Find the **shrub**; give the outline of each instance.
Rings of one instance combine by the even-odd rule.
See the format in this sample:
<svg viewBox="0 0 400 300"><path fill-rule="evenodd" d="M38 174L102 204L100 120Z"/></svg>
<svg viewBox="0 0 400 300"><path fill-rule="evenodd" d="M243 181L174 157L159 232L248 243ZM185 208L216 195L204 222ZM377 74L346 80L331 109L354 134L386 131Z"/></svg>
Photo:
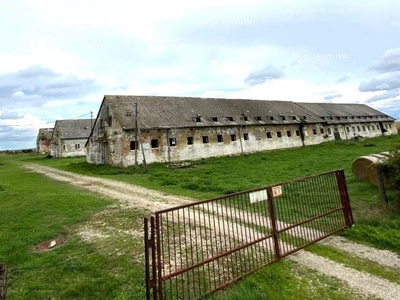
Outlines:
<svg viewBox="0 0 400 300"><path fill-rule="evenodd" d="M397 146L395 150L391 151L389 159L385 162L380 164L379 167L385 178L386 178L392 183L393 183L394 188L399 192L400 192L400 146Z"/></svg>

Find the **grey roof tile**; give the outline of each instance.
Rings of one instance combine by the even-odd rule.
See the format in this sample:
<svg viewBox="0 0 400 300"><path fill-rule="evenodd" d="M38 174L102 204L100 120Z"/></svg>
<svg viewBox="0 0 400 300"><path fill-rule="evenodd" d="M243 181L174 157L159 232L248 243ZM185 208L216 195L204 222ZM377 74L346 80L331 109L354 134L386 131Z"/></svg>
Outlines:
<svg viewBox="0 0 400 300"><path fill-rule="evenodd" d="M290 101L274 101L237 99L202 98L188 97L137 96L118 96L106 95L103 100L109 104L111 112L125 129L131 129L135 127L135 103L137 103L138 109L138 120L140 128L184 127L191 127L214 126L218 124L227 126L241 124L245 125L266 124L295 124L305 117L305 122L312 123L319 123L324 121L319 117L312 114L304 108ZM196 116L200 116L200 122L195 122ZM229 121L226 117L232 117L234 121ZM217 118L218 122L212 120L213 116ZM244 116L247 116L247 121L244 120ZM273 116L273 120L269 119Z"/></svg>
<svg viewBox="0 0 400 300"><path fill-rule="evenodd" d="M91 132L91 123L95 122L90 119L74 119L70 120L57 120L55 126L53 134L59 134L61 139L79 139L88 138Z"/></svg>

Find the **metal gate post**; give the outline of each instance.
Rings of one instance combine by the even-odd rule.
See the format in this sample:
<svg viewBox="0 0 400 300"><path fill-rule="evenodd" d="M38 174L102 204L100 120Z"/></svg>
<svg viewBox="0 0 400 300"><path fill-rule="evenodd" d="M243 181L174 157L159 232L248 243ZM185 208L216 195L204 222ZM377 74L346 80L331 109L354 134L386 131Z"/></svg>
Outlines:
<svg viewBox="0 0 400 300"><path fill-rule="evenodd" d="M146 294L146 299L149 300L151 299L151 293L153 296L153 300L157 300L157 294L156 261L155 257L156 255L155 230L154 217L152 216L150 219L150 238L149 235L149 220L146 218L144 218L144 224L145 246L145 260ZM151 275L150 272L150 248L151 250ZM152 294L151 292L152 289Z"/></svg>
<svg viewBox="0 0 400 300"><path fill-rule="evenodd" d="M156 221L155 225L156 233L156 246L155 244L157 251L157 258L156 260L154 255L154 259L157 263L157 270L158 274L154 276L158 276L157 281L158 279L158 288L157 286L158 292L158 300L163 300L164 298L163 290L162 285L163 280L162 280L161 259L161 243L160 238L161 240L160 220L160 216L161 215L156 212Z"/></svg>
<svg viewBox="0 0 400 300"><path fill-rule="evenodd" d="M354 224L354 222L351 210L349 197L346 183L345 179L344 170L337 170L335 173L339 189L341 201L342 206L346 224L349 228L350 227Z"/></svg>
<svg viewBox="0 0 400 300"><path fill-rule="evenodd" d="M272 228L272 233L274 242L275 254L276 259L280 259L281 255L279 243L279 239L277 227L276 222L275 210L273 200L273 195L272 188L273 187L269 186L267 187L268 205Z"/></svg>

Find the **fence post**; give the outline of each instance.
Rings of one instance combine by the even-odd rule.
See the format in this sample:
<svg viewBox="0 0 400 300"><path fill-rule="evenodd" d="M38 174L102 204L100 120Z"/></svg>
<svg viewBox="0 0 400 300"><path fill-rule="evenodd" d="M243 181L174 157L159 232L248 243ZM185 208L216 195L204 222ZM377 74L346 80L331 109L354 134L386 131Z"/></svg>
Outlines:
<svg viewBox="0 0 400 300"><path fill-rule="evenodd" d="M272 233L274 241L275 255L277 259L281 259L281 255L279 243L279 239L277 227L276 222L275 207L274 209L273 196L272 188L273 187L269 186L267 187L268 205L272 228Z"/></svg>
<svg viewBox="0 0 400 300"><path fill-rule="evenodd" d="M388 200L387 197L384 183L381 172L378 165L374 165L377 182L377 183L379 190L380 198L383 203L387 205L388 204Z"/></svg>
<svg viewBox="0 0 400 300"><path fill-rule="evenodd" d="M347 226L350 227L354 224L354 221L351 210L347 187L345 179L344 170L337 170L335 173L337 181L340 194L341 202L343 209L345 220Z"/></svg>
<svg viewBox="0 0 400 300"><path fill-rule="evenodd" d="M0 264L0 300L5 300L6 294L6 264Z"/></svg>
<svg viewBox="0 0 400 300"><path fill-rule="evenodd" d="M154 223L154 219L153 215L150 219L150 238L149 235L149 220L146 218L144 218L145 252L145 269L146 275L145 273L146 281L146 299L149 300L151 299L151 289L153 296L153 300L157 300L157 282L156 273L155 246ZM150 273L150 248L151 250L151 276Z"/></svg>

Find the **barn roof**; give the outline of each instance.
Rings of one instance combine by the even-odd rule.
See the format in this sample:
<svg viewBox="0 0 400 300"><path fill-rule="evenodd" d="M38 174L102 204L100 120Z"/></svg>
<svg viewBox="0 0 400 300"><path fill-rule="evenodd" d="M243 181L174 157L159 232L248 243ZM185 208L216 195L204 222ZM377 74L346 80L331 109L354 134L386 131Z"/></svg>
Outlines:
<svg viewBox="0 0 400 300"><path fill-rule="evenodd" d="M79 139L88 138L91 132L91 125L92 119L73 119L71 120L58 120L56 121L52 137L53 138L57 133L60 137L60 139Z"/></svg>
<svg viewBox="0 0 400 300"><path fill-rule="evenodd" d="M311 123L319 123L323 120L306 109L290 101L273 101L238 99L202 98L190 97L137 96L119 96L105 95L104 102L108 104L113 115L125 129L131 129L135 128L135 105L137 102L139 128L200 127L221 125L232 126L240 124L244 125L267 124L294 124L302 122Z"/></svg>
<svg viewBox="0 0 400 300"><path fill-rule="evenodd" d="M53 128L40 128L38 132L37 141L38 142L40 140L50 140L52 136L53 130Z"/></svg>
<svg viewBox="0 0 400 300"><path fill-rule="evenodd" d="M328 124L343 123L358 123L378 121L394 121L395 119L387 115L364 104L350 104L328 103L308 103L301 102L296 103L308 110L313 114L317 115L324 119Z"/></svg>

